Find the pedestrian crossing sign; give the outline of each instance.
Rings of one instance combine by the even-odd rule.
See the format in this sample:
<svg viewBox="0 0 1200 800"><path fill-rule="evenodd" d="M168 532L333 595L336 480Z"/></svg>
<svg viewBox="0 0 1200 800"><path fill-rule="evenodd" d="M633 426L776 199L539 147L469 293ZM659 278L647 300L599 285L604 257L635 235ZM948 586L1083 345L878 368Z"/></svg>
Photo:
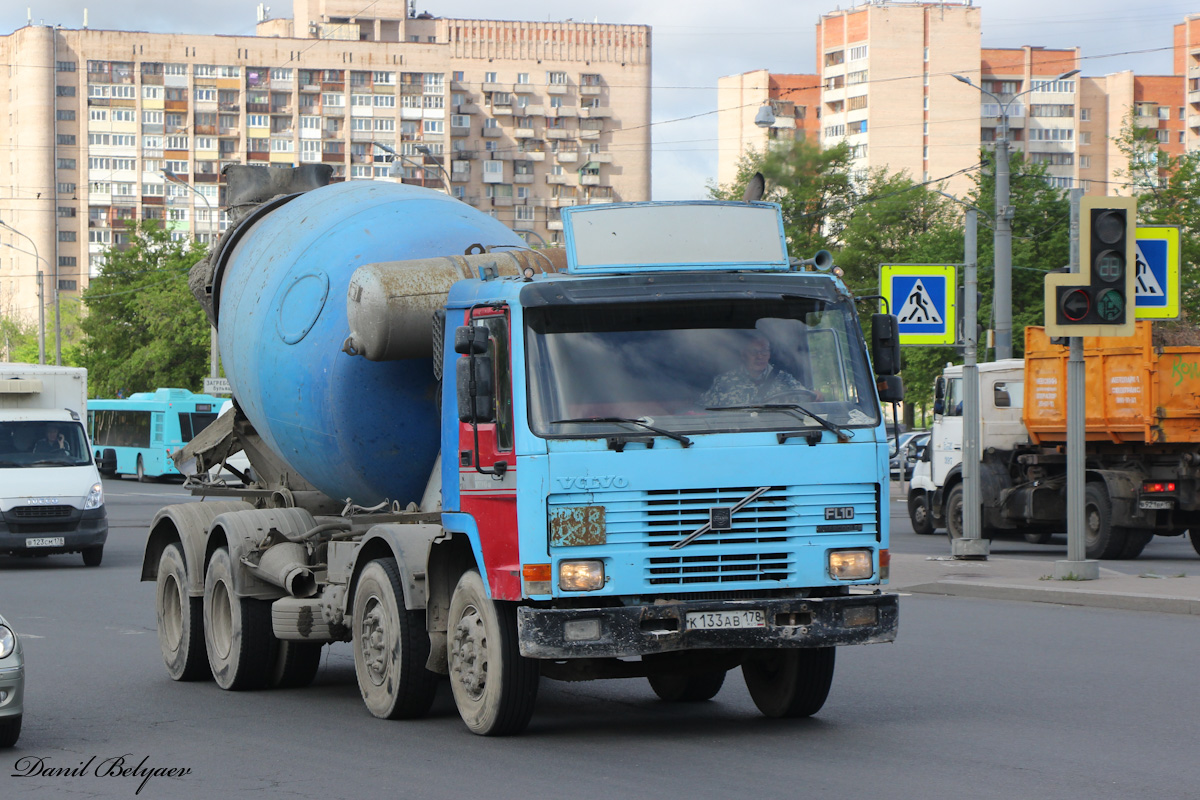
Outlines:
<svg viewBox="0 0 1200 800"><path fill-rule="evenodd" d="M881 294L887 301L892 314L896 315L899 321L900 344L905 345L951 345L956 343L956 265L882 265L881 270Z"/></svg>
<svg viewBox="0 0 1200 800"><path fill-rule="evenodd" d="M1180 230L1175 226L1138 226L1136 230L1135 319L1177 319L1180 315L1180 273L1181 269Z"/></svg>

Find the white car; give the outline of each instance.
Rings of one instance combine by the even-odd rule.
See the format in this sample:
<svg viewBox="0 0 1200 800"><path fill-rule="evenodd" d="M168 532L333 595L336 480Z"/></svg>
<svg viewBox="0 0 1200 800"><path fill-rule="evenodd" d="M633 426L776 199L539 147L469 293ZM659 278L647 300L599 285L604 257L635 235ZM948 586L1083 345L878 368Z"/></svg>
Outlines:
<svg viewBox="0 0 1200 800"><path fill-rule="evenodd" d="M20 735L23 713L24 672L22 651L19 638L1 615L0 618L0 749L14 746Z"/></svg>

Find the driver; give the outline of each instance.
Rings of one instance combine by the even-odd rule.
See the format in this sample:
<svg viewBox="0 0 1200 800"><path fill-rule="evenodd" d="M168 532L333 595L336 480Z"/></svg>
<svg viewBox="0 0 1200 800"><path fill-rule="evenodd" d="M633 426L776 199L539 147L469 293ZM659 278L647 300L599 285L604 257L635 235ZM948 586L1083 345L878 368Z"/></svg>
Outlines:
<svg viewBox="0 0 1200 800"><path fill-rule="evenodd" d="M46 426L46 433L45 438L39 439L34 445L32 452L36 454L43 453L63 453L67 452L67 447L58 427L52 423Z"/></svg>
<svg viewBox="0 0 1200 800"><path fill-rule="evenodd" d="M787 371L779 370L770 364L771 348L769 339L760 332L753 332L741 350L742 364L734 369L716 376L710 387L700 398L704 407L722 407L773 402L781 402L784 396L797 392L810 393L799 381Z"/></svg>

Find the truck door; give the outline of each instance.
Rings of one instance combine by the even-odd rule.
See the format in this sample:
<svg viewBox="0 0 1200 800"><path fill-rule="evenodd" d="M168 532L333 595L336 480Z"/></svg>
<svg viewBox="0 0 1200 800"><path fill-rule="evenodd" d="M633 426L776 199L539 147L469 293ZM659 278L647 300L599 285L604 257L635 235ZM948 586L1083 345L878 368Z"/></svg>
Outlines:
<svg viewBox="0 0 1200 800"><path fill-rule="evenodd" d="M946 381L946 389L943 414L935 420L934 429L930 444L932 448L932 477L935 484L940 487L945 484L946 476L961 460L963 433L962 403L963 397L962 377L948 377Z"/></svg>
<svg viewBox="0 0 1200 800"><path fill-rule="evenodd" d="M485 327L488 332L487 357L491 358L495 413L493 420L479 422L476 448L476 430L469 421L459 423L459 465L460 509L474 518L480 539L489 585L494 599L517 600L521 595L516 500L517 477L515 466L511 349L508 309L476 308L467 313L466 324Z"/></svg>

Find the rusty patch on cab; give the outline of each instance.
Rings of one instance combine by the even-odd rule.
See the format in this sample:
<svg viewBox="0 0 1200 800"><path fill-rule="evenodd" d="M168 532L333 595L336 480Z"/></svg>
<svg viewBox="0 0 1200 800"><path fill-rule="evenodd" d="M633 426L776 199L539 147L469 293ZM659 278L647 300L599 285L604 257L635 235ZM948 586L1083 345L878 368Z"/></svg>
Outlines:
<svg viewBox="0 0 1200 800"><path fill-rule="evenodd" d="M575 546L602 545L606 543L606 533L605 510L603 506L577 506L555 508L550 510L550 546Z"/></svg>

